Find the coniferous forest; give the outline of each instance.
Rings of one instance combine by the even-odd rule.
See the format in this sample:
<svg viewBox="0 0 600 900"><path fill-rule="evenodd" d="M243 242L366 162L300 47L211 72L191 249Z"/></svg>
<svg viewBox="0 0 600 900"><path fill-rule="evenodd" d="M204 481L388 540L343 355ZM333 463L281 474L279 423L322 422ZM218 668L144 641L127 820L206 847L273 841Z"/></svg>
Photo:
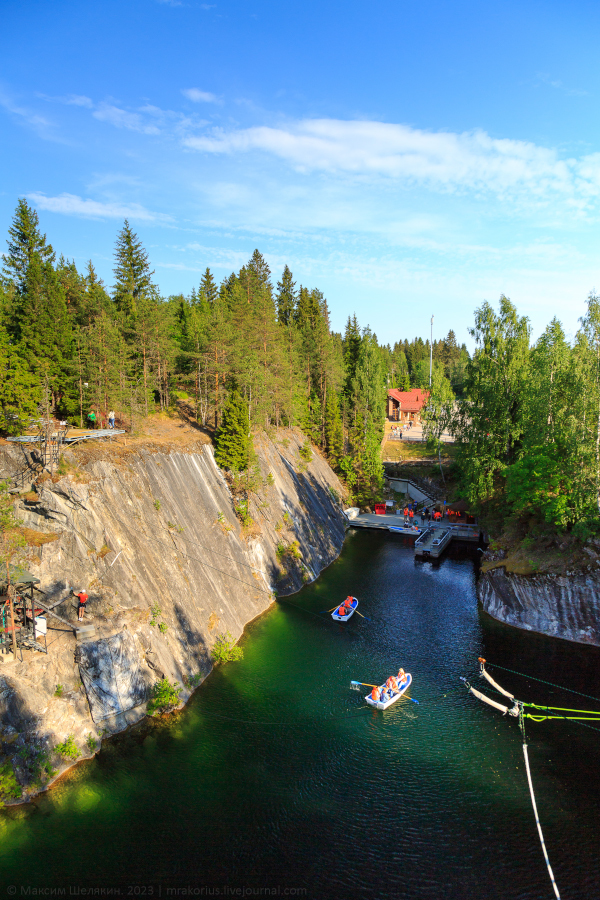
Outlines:
<svg viewBox="0 0 600 900"><path fill-rule="evenodd" d="M244 267L217 284L209 267L188 295L161 296L147 251L126 220L115 239L112 287L104 286L90 261L82 272L66 256L58 256L41 229L36 211L24 200L19 200L9 232L0 285L0 430L5 434L19 434L34 418L49 414L84 427L92 410L102 423L113 408L119 426L135 430L137 421L186 397L199 424L214 433L219 465L240 471L249 465L251 429L296 425L325 453L334 469L344 478L356 502L368 502L379 496L383 481L381 452L387 388L428 388L430 343L419 338L381 346L371 329L349 314L343 335L332 331L327 301L320 289L297 284L287 264L278 279L257 249ZM432 393L424 418L432 446L445 426L454 433L458 445L455 472L459 493L477 507L499 503L504 515L534 521L556 531L594 532L600 505L600 299L592 294L575 340L569 342L556 318L532 346L529 322L502 296L497 314L487 301L475 311L472 358L453 332L433 345Z"/></svg>
<svg viewBox="0 0 600 900"><path fill-rule="evenodd" d="M374 497L381 489L383 474L380 453L387 387L426 386L429 378L429 343L419 339L381 348L371 330L349 315L344 335L332 331L326 299L318 289L299 285L286 265L278 281L257 249L246 265L217 284L209 268L188 295L161 296L147 252L126 220L117 236L114 251L114 284L108 289L97 276L92 260L82 272L65 256L58 256L41 230L36 212L25 200L18 201L2 261L0 359L5 376L0 389L0 430L11 435L22 431L33 417L48 413L77 426L86 426L91 410L101 423L113 409L119 426L135 429L136 421L187 396L200 425L216 431L218 461L223 467L242 469L248 462L248 446L243 436L248 427L298 426L321 448L358 500ZM436 374L446 382L446 374L460 391L468 356L452 334L434 346Z"/></svg>

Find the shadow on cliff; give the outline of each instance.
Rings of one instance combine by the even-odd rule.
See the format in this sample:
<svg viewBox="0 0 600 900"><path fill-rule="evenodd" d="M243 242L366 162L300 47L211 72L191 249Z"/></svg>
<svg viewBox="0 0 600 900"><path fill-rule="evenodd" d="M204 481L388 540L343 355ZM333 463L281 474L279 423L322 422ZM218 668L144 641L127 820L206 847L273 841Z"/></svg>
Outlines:
<svg viewBox="0 0 600 900"><path fill-rule="evenodd" d="M174 611L181 634L185 637L185 648L188 652L191 658L197 663L198 671L205 675L210 671L211 665L211 661L210 654L205 641L201 633L197 629L193 627L186 613L180 604L174 603ZM179 676L183 679L184 673L182 669Z"/></svg>

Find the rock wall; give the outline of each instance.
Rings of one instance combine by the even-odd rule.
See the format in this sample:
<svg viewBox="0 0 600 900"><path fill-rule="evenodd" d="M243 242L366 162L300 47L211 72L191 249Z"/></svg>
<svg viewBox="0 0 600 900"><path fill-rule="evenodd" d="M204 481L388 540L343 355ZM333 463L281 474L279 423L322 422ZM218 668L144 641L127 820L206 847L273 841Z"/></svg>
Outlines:
<svg viewBox="0 0 600 900"><path fill-rule="evenodd" d="M90 745L144 716L149 689L162 676L186 686L181 696L184 701L211 670L211 649L218 635L228 632L237 640L246 624L272 605L276 596L295 592L338 556L346 533L340 502L344 489L325 460L314 449L310 463L299 454L306 438L290 429L273 440L262 434L254 439L261 473L248 508L254 523L242 528L228 482L215 464L211 445L198 445L188 452L154 452L142 449L121 460L101 459L79 468L75 476L46 481L37 488L38 497L18 500L16 512L27 528L55 539L31 549L28 567L40 581L44 605L52 606L65 622L48 615L47 655L25 650L23 662L0 660L0 760L11 758L19 781L26 785L50 753L54 767L65 768L52 753L56 744L72 734L83 756L91 754ZM82 641L74 635L77 617L73 588L88 590L85 624L94 628Z"/></svg>
<svg viewBox="0 0 600 900"><path fill-rule="evenodd" d="M593 573L586 574L522 576L507 573L504 567L491 570L481 576L477 585L478 598L485 612L503 622L523 629L578 642L600 646L600 575Z"/></svg>

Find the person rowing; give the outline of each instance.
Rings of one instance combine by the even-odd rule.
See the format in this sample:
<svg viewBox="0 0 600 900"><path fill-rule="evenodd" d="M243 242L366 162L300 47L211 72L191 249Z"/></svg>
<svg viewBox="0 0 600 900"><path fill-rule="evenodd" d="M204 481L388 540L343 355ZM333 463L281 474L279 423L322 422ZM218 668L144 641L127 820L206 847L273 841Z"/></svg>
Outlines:
<svg viewBox="0 0 600 900"><path fill-rule="evenodd" d="M381 695L379 687L373 687L373 689L371 693L371 699L375 702L379 702L381 698Z"/></svg>
<svg viewBox="0 0 600 900"><path fill-rule="evenodd" d="M346 608L344 604L343 604L338 608L337 613L340 616L346 616L347 612Z"/></svg>
<svg viewBox="0 0 600 900"><path fill-rule="evenodd" d="M352 608L353 602L352 604L353 598L349 595L344 602L344 606L348 609Z"/></svg>

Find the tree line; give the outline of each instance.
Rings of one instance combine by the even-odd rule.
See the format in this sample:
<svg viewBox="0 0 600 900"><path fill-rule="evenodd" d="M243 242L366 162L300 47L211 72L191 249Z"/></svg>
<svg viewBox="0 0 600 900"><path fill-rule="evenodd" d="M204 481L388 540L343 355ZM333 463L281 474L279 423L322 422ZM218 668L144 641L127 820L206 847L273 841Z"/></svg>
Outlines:
<svg viewBox="0 0 600 900"><path fill-rule="evenodd" d="M537 527L574 532L584 537L598 530L600 506L600 297L592 293L587 299L587 309L574 340L569 343L560 322L554 317L539 339L532 345L530 323L505 296L501 297L497 313L487 302L477 309L471 334L477 346L471 360L467 363L464 381L464 398L457 403L450 423L459 442L458 468L463 494L474 503L494 503L503 509L504 516L515 516Z"/></svg>
<svg viewBox="0 0 600 900"><path fill-rule="evenodd" d="M37 211L21 198L9 230L0 286L0 428L7 435L22 432L35 417L53 416L83 427L91 410L103 418L111 408L117 412L117 423L134 429L136 421L158 409L166 410L185 395L200 425L214 429L224 448L229 419L237 428L299 426L328 457L334 468L344 475L357 500L377 496L384 477L380 454L387 386L409 386L428 347L419 341L381 348L373 332L350 316L343 335L332 331L327 302L320 289L297 285L287 265L276 283L263 256L256 249L246 265L217 284L209 268L188 295L161 296L147 252L127 221L117 235L114 253L114 283L109 292L90 261L82 273L71 260L57 254L40 228ZM220 458L224 466L240 467L245 457L233 453ZM441 345L436 350L436 360L446 352Z"/></svg>

